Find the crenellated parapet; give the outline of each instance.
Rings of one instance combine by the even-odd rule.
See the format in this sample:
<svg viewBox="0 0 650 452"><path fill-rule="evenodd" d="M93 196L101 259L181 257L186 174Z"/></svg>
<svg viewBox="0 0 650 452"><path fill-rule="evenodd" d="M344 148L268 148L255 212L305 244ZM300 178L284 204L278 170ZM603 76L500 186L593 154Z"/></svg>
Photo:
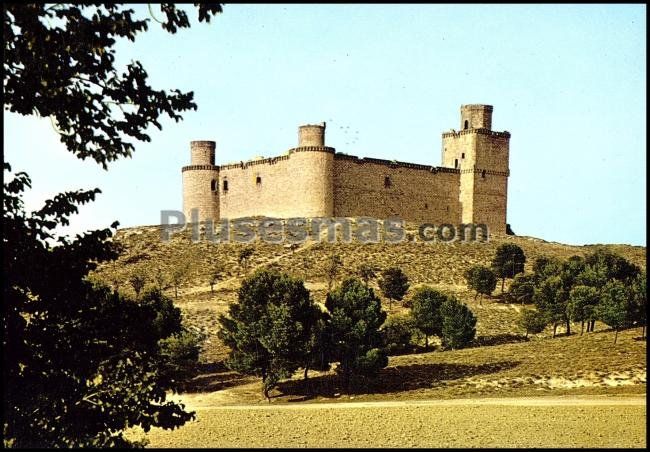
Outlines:
<svg viewBox="0 0 650 452"><path fill-rule="evenodd" d="M247 161L243 161L236 163L230 163L219 166L219 169L224 170L240 168L243 169L258 165L272 165L289 159L289 155L283 155L281 156L272 157L268 158L256 159Z"/></svg>
<svg viewBox="0 0 650 452"><path fill-rule="evenodd" d="M349 160L361 165L366 164L373 164L387 166L393 168L407 168L428 171L432 173L459 173L458 169L443 167L439 167L427 165L406 162L365 157L360 157L352 155L336 153L333 157L337 160Z"/></svg>
<svg viewBox="0 0 650 452"><path fill-rule="evenodd" d="M508 171L502 171L490 170L478 168L469 168L471 169L467 169L459 170L459 173L462 174L474 173L484 175L489 175L502 176L509 177L510 173L508 169Z"/></svg>
<svg viewBox="0 0 650 452"><path fill-rule="evenodd" d="M476 129L471 129L455 131L446 132L442 133L442 138L456 138L465 135L477 134L482 135L487 135L493 137L506 138L510 138L511 134L507 131L499 132L488 129L482 128L478 128Z"/></svg>
<svg viewBox="0 0 650 452"><path fill-rule="evenodd" d="M187 165L182 167L182 172L196 170L207 170L218 171L220 167L216 165L204 164L201 164L197 165Z"/></svg>
<svg viewBox="0 0 650 452"><path fill-rule="evenodd" d="M326 146L297 146L299 147L292 148L288 150L289 154L300 152L324 152L334 154L335 152L335 148Z"/></svg>

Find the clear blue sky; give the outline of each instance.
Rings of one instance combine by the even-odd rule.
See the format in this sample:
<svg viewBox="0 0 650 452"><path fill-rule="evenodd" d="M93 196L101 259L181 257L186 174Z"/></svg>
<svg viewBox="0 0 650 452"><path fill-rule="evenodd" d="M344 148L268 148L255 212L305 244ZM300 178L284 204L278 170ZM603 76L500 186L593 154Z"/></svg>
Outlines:
<svg viewBox="0 0 650 452"><path fill-rule="evenodd" d="M99 187L103 192L97 201L83 207L67 232L105 227L117 219L123 227L159 223L161 209L182 209L181 166L189 163L189 141L198 139L217 140L217 164L280 154L296 144L299 124L327 121L327 144L349 154L440 165L441 132L459 127L459 105L479 102L494 105L493 129L511 131L508 221L516 233L570 244L603 243L646 244L646 5L452 5L229 5L209 24L198 24L192 11L193 27L169 36L155 23L133 43L126 41L117 48L120 65L134 59L142 61L155 88L194 90L198 111L186 113L184 122L163 121L163 131L151 130L151 143L138 143L133 158L113 162L105 172L92 161L80 161L62 147L49 120L4 113L4 153L14 170L28 171L35 185L27 197L28 207L35 208L46 198L64 190ZM147 7L132 5L147 16Z"/></svg>

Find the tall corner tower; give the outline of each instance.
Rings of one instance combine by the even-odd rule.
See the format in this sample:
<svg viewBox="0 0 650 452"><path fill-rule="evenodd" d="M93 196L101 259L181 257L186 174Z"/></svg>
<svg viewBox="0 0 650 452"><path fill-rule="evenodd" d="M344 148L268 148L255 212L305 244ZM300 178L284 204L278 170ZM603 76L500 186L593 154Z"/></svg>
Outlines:
<svg viewBox="0 0 650 452"><path fill-rule="evenodd" d="M509 174L509 147L510 133L492 131L492 115L493 109L492 105L473 104L461 106L461 130L442 133L442 166L459 169L460 175L460 200L463 223L487 224L491 233L505 234L506 228L507 198L507 185Z"/></svg>
<svg viewBox="0 0 650 452"><path fill-rule="evenodd" d="M300 194L300 203L303 207L304 217L331 217L334 213L334 157L335 149L325 145L325 136L326 122L318 124L306 124L298 127L298 146L290 151L292 153L291 157L290 170L293 174L293 181L296 192Z"/></svg>
<svg viewBox="0 0 650 452"><path fill-rule="evenodd" d="M212 141L192 141L190 145L191 151L191 164L182 168L183 192L183 211L187 224L192 221L191 213L192 209L198 209L198 218L200 222L208 220L218 221L219 217L219 167L215 165L215 155L216 143Z"/></svg>

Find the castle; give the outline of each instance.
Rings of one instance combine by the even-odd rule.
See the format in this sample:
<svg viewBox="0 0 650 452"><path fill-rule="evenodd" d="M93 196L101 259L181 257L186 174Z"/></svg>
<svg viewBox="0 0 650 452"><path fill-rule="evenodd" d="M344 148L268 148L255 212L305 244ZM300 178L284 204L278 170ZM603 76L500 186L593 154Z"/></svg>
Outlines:
<svg viewBox="0 0 650 452"><path fill-rule="evenodd" d="M199 220L261 216L275 218L353 217L398 218L408 221L441 224L486 224L491 234L505 234L506 228L507 189L510 133L491 131L493 106L487 105L462 105L460 130L442 133L442 167L369 158L361 158L336 152L334 148L325 145L325 124L299 126L298 146L280 156L215 166L215 141L191 141L191 164L182 168L183 186L183 211L189 222L191 209L198 209Z"/></svg>

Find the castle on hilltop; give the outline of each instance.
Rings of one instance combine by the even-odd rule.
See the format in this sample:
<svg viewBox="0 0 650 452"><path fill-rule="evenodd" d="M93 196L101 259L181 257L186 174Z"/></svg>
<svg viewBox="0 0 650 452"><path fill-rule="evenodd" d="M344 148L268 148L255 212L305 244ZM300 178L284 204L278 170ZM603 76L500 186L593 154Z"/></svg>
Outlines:
<svg viewBox="0 0 650 452"><path fill-rule="evenodd" d="M507 187L509 172L509 132L491 131L493 106L487 105L462 105L460 130L442 133L442 163L440 167L370 158L361 158L336 152L334 148L325 145L325 123L299 126L298 146L279 156L223 165L215 165L215 141L191 141L191 164L182 168L183 184L183 211L189 223L191 209L198 209L199 221L259 216L278 218L349 217L398 218L408 221L458 225L462 223L487 224L491 233L504 234L506 229Z"/></svg>

